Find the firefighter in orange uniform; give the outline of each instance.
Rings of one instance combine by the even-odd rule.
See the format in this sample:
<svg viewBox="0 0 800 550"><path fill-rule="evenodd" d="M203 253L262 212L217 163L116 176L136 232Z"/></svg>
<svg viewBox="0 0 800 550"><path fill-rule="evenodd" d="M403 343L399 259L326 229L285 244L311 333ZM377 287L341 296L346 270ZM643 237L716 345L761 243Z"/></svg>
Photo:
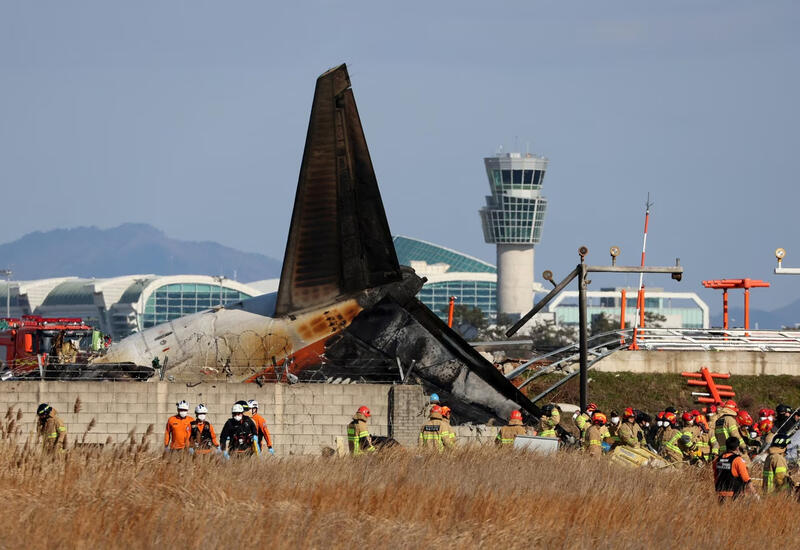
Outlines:
<svg viewBox="0 0 800 550"><path fill-rule="evenodd" d="M720 503L729 498L735 500L746 490L752 491L749 485L751 480L746 463L737 451L742 445L738 438L731 436L724 443L726 451L713 462L715 487Z"/></svg>
<svg viewBox="0 0 800 550"><path fill-rule="evenodd" d="M248 404L250 408L250 415L256 426L256 432L258 436L258 445L263 450L263 442L266 442L269 454L274 454L272 438L265 419L260 415L258 413L259 403L255 400L249 400Z"/></svg>
<svg viewBox="0 0 800 550"><path fill-rule="evenodd" d="M174 451L186 451L189 447L189 441L191 430L191 424L194 419L188 415L189 406L186 401L180 401L177 405L177 413L168 419L166 426L164 441L165 450Z"/></svg>

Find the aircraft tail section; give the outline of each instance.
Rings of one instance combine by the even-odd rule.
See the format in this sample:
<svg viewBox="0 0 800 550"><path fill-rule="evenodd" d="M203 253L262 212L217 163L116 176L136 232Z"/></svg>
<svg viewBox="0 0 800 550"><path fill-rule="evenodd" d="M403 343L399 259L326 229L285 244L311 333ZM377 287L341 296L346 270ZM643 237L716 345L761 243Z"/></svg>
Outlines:
<svg viewBox="0 0 800 550"><path fill-rule="evenodd" d="M275 312L278 316L333 302L338 296L401 280L401 273L346 67L344 64L322 74L317 81L281 276Z"/></svg>

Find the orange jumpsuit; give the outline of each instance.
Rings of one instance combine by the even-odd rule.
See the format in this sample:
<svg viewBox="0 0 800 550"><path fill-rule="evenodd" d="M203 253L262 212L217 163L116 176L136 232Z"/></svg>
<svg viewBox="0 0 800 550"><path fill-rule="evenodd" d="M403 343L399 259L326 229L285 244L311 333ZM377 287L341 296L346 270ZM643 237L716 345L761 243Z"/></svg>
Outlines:
<svg viewBox="0 0 800 550"><path fill-rule="evenodd" d="M166 427L164 441L164 445L169 447L172 450L183 450L188 449L191 430L191 422L193 422L193 418L187 415L184 419L177 414L170 417L167 422Z"/></svg>
<svg viewBox="0 0 800 550"><path fill-rule="evenodd" d="M271 436L267 426L266 420L260 415L258 413L254 413L251 418L256 426L256 430L258 437L259 446L261 446L262 439L265 439L268 448L272 448L273 445Z"/></svg>

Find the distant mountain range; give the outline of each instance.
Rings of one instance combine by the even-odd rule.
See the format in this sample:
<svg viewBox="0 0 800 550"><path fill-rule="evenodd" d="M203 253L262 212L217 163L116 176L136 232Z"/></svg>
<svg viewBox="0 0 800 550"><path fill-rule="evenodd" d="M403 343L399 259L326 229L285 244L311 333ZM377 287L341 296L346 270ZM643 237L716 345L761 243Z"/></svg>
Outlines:
<svg viewBox="0 0 800 550"><path fill-rule="evenodd" d="M769 329L777 329L785 327L794 327L795 323L800 323L800 298L787 305L771 311L767 311L756 309L750 309L750 328ZM729 310L730 325L739 327L743 326L744 316L744 310L740 307L736 308L732 307ZM715 327L721 327L723 323L723 316L721 311L711 316L711 325Z"/></svg>
<svg viewBox="0 0 800 550"><path fill-rule="evenodd" d="M30 233L13 242L0 245L0 268L12 268L14 280L24 280L68 276L105 278L131 274L148 273L163 275L188 274L221 275L246 282L280 276L281 262L265 255L244 252L212 242L196 242L173 239L151 225L128 223L112 228L82 227Z"/></svg>

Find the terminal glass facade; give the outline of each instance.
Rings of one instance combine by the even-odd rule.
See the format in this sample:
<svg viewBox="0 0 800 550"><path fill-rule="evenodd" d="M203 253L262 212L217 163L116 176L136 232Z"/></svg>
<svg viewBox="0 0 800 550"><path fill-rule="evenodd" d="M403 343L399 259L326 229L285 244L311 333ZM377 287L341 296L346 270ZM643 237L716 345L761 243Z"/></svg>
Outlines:
<svg viewBox="0 0 800 550"><path fill-rule="evenodd" d="M677 328L700 329L704 328L704 311L689 300L665 298L645 297L645 311L664 316L667 320L661 324L665 327ZM618 301L606 298L594 299L590 297L587 304L587 315L590 320L602 314L607 318L619 320L620 312ZM579 311L577 299L568 299L561 303L553 309L558 324L571 325L577 326L579 319ZM635 320L636 310L636 298L632 299L628 298L626 315L628 328L632 327ZM614 301L618 303L608 303Z"/></svg>
<svg viewBox="0 0 800 550"><path fill-rule="evenodd" d="M155 290L146 301L142 318L142 328L147 328L220 305L225 305L237 302L252 296L225 286L205 284L181 283L163 285Z"/></svg>
<svg viewBox="0 0 800 550"><path fill-rule="evenodd" d="M425 284L418 294L418 298L443 320L447 320L450 295L457 298L456 304L463 305L480 309L489 322L494 320L497 314L496 297L496 282L455 280L453 281Z"/></svg>
<svg viewBox="0 0 800 550"><path fill-rule="evenodd" d="M426 283L416 297L442 319L446 321L450 296L456 296L457 304L480 309L488 321L492 322L497 316L496 293L496 281L474 280L480 277L487 279L486 274L496 274L497 270L494 265L474 257L429 242L402 236L393 237L399 264L409 266L418 261L437 269L442 269L444 274L437 274L437 281ZM427 276L427 273L419 272L419 276Z"/></svg>

